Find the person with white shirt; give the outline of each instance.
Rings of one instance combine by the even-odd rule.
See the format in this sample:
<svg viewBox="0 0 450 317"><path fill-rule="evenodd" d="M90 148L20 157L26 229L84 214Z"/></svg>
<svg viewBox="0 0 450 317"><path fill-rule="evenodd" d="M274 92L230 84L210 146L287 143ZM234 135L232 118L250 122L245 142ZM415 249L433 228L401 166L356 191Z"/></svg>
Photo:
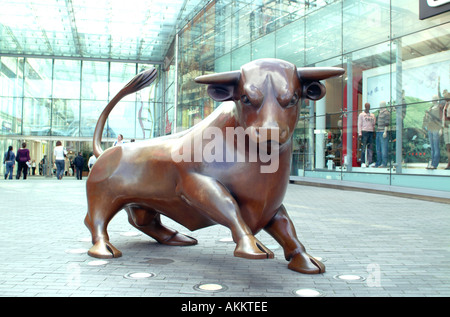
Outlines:
<svg viewBox="0 0 450 317"><path fill-rule="evenodd" d="M89 159L88 164L89 172L90 172L92 168L96 161L96 159L95 155L92 154Z"/></svg>
<svg viewBox="0 0 450 317"><path fill-rule="evenodd" d="M123 140L123 136L124 135L120 134L119 133L118 138L114 143L113 146L122 145L124 143Z"/></svg>
<svg viewBox="0 0 450 317"><path fill-rule="evenodd" d="M56 143L56 147L54 149L54 158L57 170L56 174L59 181L63 178L65 167L65 156L67 155L67 151L66 150L62 145L61 141L57 141Z"/></svg>

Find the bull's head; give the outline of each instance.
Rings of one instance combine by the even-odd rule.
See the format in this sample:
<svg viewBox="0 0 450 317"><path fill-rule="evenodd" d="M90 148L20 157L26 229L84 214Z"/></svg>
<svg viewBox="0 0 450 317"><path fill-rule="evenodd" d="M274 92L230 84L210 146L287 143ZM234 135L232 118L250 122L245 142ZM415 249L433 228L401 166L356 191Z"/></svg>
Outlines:
<svg viewBox="0 0 450 317"><path fill-rule="evenodd" d="M274 140L282 144L290 139L299 118L299 103L300 99L320 100L325 94L325 87L318 81L320 80L344 74L343 68L327 67L310 67L297 69L295 65L282 60L274 59L260 59L249 63L242 66L240 71L233 71L196 77L195 82L209 85L207 91L210 97L217 101L235 101L237 111L237 120L244 129L250 128L250 138L257 143ZM277 135L272 135L273 131L277 131ZM261 133L263 129L265 133Z"/></svg>

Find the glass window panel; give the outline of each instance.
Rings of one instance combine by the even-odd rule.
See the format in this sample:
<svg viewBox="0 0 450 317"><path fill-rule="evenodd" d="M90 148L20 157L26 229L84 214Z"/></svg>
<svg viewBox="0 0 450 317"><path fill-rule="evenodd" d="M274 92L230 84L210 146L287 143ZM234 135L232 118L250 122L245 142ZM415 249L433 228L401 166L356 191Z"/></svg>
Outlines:
<svg viewBox="0 0 450 317"><path fill-rule="evenodd" d="M8 135L19 134L21 133L22 117L22 98L0 97L0 117L1 131L1 135Z"/></svg>
<svg viewBox="0 0 450 317"><path fill-rule="evenodd" d="M41 136L45 136L50 135L51 123L51 115L50 111L51 107L51 99L43 98L24 98L23 113L23 134L26 135Z"/></svg>
<svg viewBox="0 0 450 317"><path fill-rule="evenodd" d="M391 0L392 31L392 35L394 38L399 37L436 26L444 23L448 23L450 19L450 11L424 20L419 20L419 4L411 5L411 0ZM447 25L447 30L449 27Z"/></svg>
<svg viewBox="0 0 450 317"><path fill-rule="evenodd" d="M79 137L79 126L80 122L79 118L80 108L80 99L73 100L65 99L53 99L52 126L52 136L68 136Z"/></svg>
<svg viewBox="0 0 450 317"><path fill-rule="evenodd" d="M214 72L218 73L219 72L223 72L232 70L231 69L231 62L230 58L231 54L227 54L215 60L215 68Z"/></svg>
<svg viewBox="0 0 450 317"><path fill-rule="evenodd" d="M136 128L136 132L135 137L138 139L147 139L153 136L156 121L155 114L154 110L152 106L154 104L147 102L142 101L144 100L140 100L138 95L137 105Z"/></svg>
<svg viewBox="0 0 450 317"><path fill-rule="evenodd" d="M358 131L358 117L364 113L366 103L370 104L370 114L376 118L379 113L380 102L385 102L389 105L391 99L390 84L389 76L391 59L390 52L390 43L384 43L362 50L357 51L347 57L345 61L347 70L345 76L345 82L343 99L344 103L343 132L343 157L347 163L345 172L366 172L365 167L376 164L376 142L374 130L371 133ZM387 68L387 81L383 80L377 80L376 74L378 70ZM392 126L388 126L389 153L392 153L393 142L394 138L391 137ZM364 135L370 136L367 149L362 142ZM377 128L368 123L367 128L362 127L362 131ZM353 144L347 144L349 132L351 135L350 139ZM352 120L349 122L350 116ZM351 155L346 156L351 152Z"/></svg>
<svg viewBox="0 0 450 317"><path fill-rule="evenodd" d="M99 100L108 100L108 62L87 61L83 61L82 66L82 91L81 95L82 99Z"/></svg>
<svg viewBox="0 0 450 317"><path fill-rule="evenodd" d="M305 52L304 27L305 19L301 19L277 30L276 35L276 57L290 62L300 67L305 65Z"/></svg>
<svg viewBox="0 0 450 317"><path fill-rule="evenodd" d="M126 142L129 142L129 139L136 138L136 101L123 101L118 103L115 107L111 112L108 118L108 122L110 137L116 136L122 134Z"/></svg>
<svg viewBox="0 0 450 317"><path fill-rule="evenodd" d="M247 44L250 40L250 19L252 11L249 7L245 7L233 15L232 30L232 47L235 48Z"/></svg>
<svg viewBox="0 0 450 317"><path fill-rule="evenodd" d="M53 97L55 98L80 99L80 81L81 77L80 70L81 61L71 60L55 60L54 63L53 90Z"/></svg>
<svg viewBox="0 0 450 317"><path fill-rule="evenodd" d="M341 54L342 40L341 31L342 33L342 19L341 14L337 14L341 8L341 3L335 3L322 8L306 16L306 43L305 47L306 53L306 65L312 64Z"/></svg>
<svg viewBox="0 0 450 317"><path fill-rule="evenodd" d="M251 56L250 45L248 44L233 51L231 59L232 59L232 70L239 70L241 66L251 61Z"/></svg>
<svg viewBox="0 0 450 317"><path fill-rule="evenodd" d="M215 32L215 52L216 56L220 56L227 53L231 50L231 26L232 24L230 19L227 19L221 22L220 22L216 25Z"/></svg>
<svg viewBox="0 0 450 317"><path fill-rule="evenodd" d="M442 112L446 102L444 98L449 98L448 93L450 86L450 50L448 45L444 45L443 41L450 41L450 34L444 32L444 26L431 29L409 35L395 41L392 50L395 57L391 70L392 107L395 112L392 117L392 126L396 128L396 135L395 162L402 161L401 170L398 165L396 173L411 174L422 174L430 171L425 169L431 167L446 168L448 159L446 147L439 132L446 123L441 121ZM441 172L438 168L434 176Z"/></svg>
<svg viewBox="0 0 450 317"><path fill-rule="evenodd" d="M275 33L273 32L252 42L252 60L258 59L261 58L274 58L275 56Z"/></svg>
<svg viewBox="0 0 450 317"><path fill-rule="evenodd" d="M110 68L110 99L112 99L127 83L133 79L136 74L136 63L111 63ZM135 98L135 94L130 94L122 99L122 101L134 101L136 97Z"/></svg>
<svg viewBox="0 0 450 317"><path fill-rule="evenodd" d="M344 52L349 52L388 40L390 37L390 0L382 0L374 2L355 0L343 0L343 48Z"/></svg>
<svg viewBox="0 0 450 317"><path fill-rule="evenodd" d="M23 93L23 68L24 58L18 57L12 57L0 56L0 96L21 97Z"/></svg>
<svg viewBox="0 0 450 317"><path fill-rule="evenodd" d="M29 97L44 98L51 98L52 90L52 60L50 59L27 58L25 61L25 86L24 88L25 96Z"/></svg>
<svg viewBox="0 0 450 317"><path fill-rule="evenodd" d="M216 9L216 18L217 22L223 21L225 19L229 17L232 13L232 8L234 5L232 4L232 0L217 0L215 5Z"/></svg>
<svg viewBox="0 0 450 317"><path fill-rule="evenodd" d="M155 112L155 105L157 103L159 107L161 104L157 102L157 95L158 89L157 85L158 81L158 77L151 85L143 89L136 93L136 109L137 113L136 118L136 133L135 137L138 139L142 139L149 138L153 137L155 130L155 126L161 116L161 109L157 109ZM138 64L138 71L139 73L154 66L153 65L143 64ZM158 72L160 73L159 67L156 67Z"/></svg>
<svg viewBox="0 0 450 317"><path fill-rule="evenodd" d="M85 100L81 100L81 114L79 130L79 137L93 137L94 131L98 120L100 115L108 103L105 101ZM116 137L113 135L108 127L108 121L105 125L102 135L104 137ZM76 127L76 123L74 126Z"/></svg>

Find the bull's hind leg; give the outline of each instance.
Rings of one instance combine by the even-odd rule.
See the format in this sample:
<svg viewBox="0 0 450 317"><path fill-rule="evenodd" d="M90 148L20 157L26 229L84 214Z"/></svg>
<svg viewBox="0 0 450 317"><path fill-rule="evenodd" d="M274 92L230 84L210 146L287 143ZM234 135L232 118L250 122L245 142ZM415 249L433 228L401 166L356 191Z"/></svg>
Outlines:
<svg viewBox="0 0 450 317"><path fill-rule="evenodd" d="M197 209L214 221L229 228L231 231L233 239L236 244L234 255L240 257L252 259L274 258L273 253L254 237L254 235L241 216L240 209L236 201L227 189L218 181L210 177L194 173L190 173L182 177L182 181L177 185L177 194L189 205Z"/></svg>
<svg viewBox="0 0 450 317"><path fill-rule="evenodd" d="M135 207L127 207L126 210L128 214L128 219L131 225L151 237L162 244L176 246L188 246L197 244L197 240L193 238L166 227L161 223L160 214L154 210L148 209L143 209Z"/></svg>
<svg viewBox="0 0 450 317"><path fill-rule="evenodd" d="M96 199L94 200L88 201L88 212L85 218L85 224L91 232L93 246L89 249L88 254L91 256L98 258L116 258L122 256L122 253L109 242L109 237L107 231L108 224L111 220L121 208L110 206L108 199Z"/></svg>

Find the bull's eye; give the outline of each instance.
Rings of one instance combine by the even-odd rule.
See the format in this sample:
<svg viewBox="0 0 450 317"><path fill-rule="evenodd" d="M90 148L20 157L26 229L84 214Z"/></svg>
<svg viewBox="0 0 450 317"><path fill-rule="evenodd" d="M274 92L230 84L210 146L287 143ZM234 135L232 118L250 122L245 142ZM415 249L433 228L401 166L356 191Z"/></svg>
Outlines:
<svg viewBox="0 0 450 317"><path fill-rule="evenodd" d="M290 107L294 106L298 103L299 99L297 94L296 92L290 101L288 105L288 107Z"/></svg>
<svg viewBox="0 0 450 317"><path fill-rule="evenodd" d="M247 95L242 95L241 98L241 102L246 105L251 105L251 103Z"/></svg>

